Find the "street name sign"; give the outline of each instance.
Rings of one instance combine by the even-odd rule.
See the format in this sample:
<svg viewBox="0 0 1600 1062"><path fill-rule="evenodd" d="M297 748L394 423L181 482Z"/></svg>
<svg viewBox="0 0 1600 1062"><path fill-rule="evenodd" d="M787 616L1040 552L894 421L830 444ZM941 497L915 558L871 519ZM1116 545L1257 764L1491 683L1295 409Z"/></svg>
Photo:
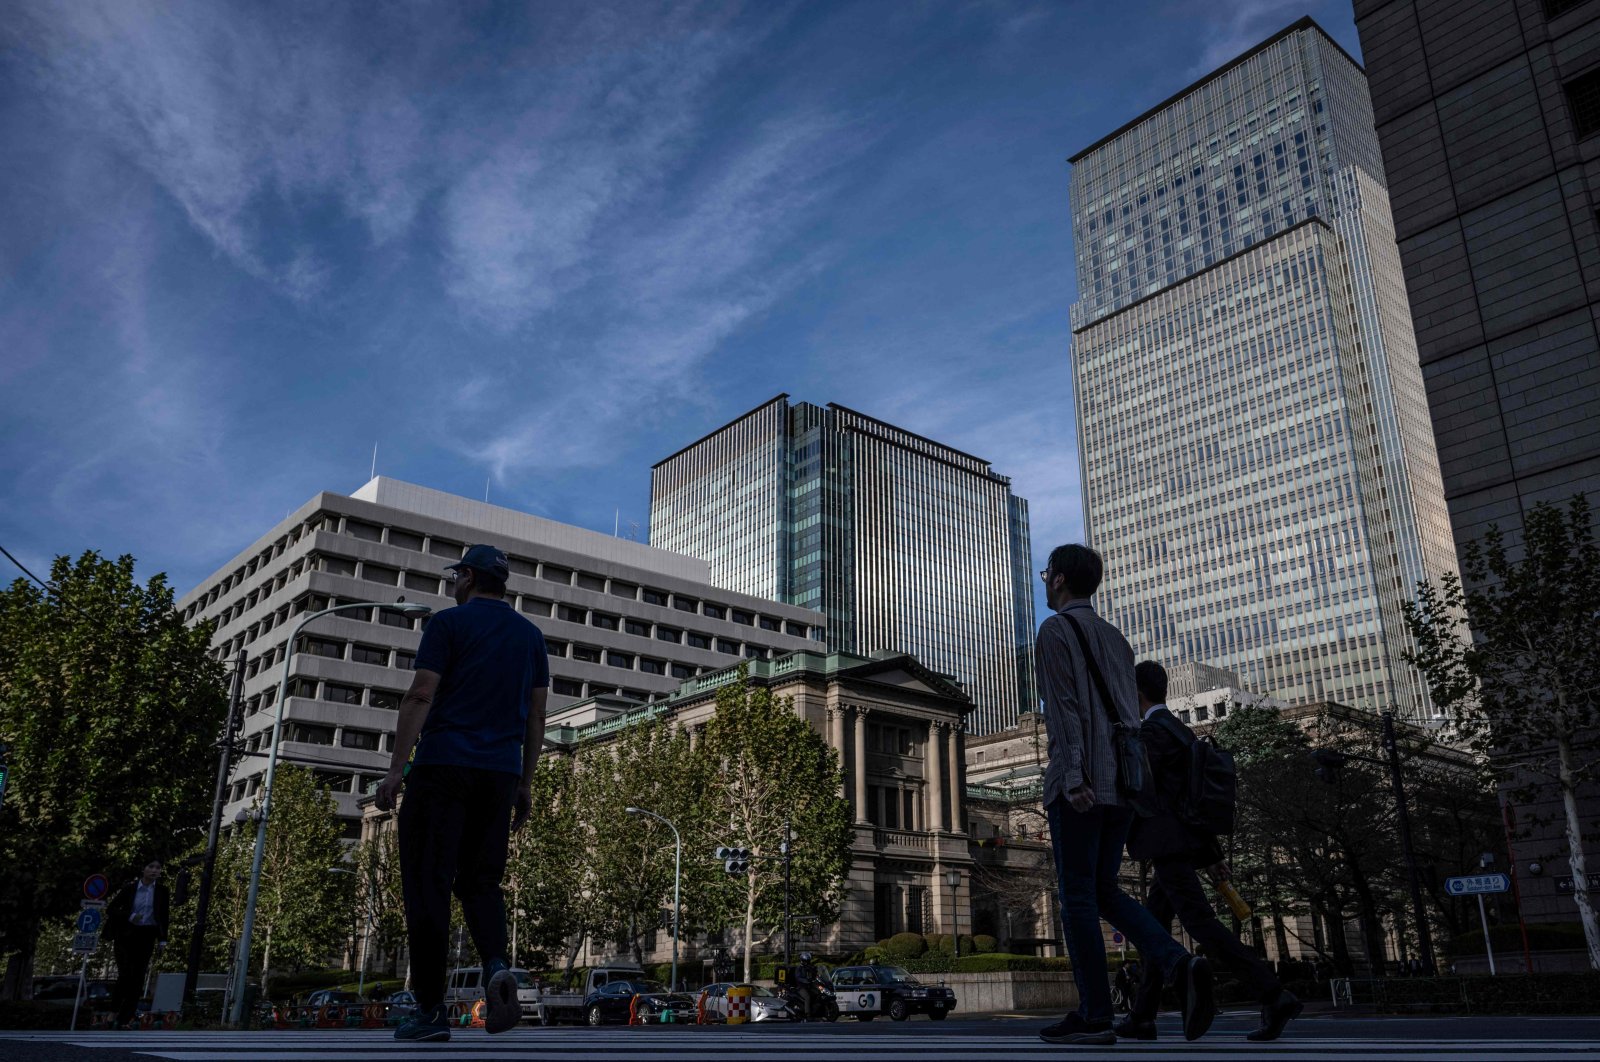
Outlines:
<svg viewBox="0 0 1600 1062"><path fill-rule="evenodd" d="M1555 877L1555 883L1558 893L1565 895L1573 894L1575 890L1574 876L1570 875ZM1600 891L1600 874L1587 874L1588 887L1591 892Z"/></svg>
<svg viewBox="0 0 1600 1062"><path fill-rule="evenodd" d="M1451 896L1472 896L1510 892L1511 885L1509 875L1502 873L1491 873L1450 877L1445 880L1446 893Z"/></svg>

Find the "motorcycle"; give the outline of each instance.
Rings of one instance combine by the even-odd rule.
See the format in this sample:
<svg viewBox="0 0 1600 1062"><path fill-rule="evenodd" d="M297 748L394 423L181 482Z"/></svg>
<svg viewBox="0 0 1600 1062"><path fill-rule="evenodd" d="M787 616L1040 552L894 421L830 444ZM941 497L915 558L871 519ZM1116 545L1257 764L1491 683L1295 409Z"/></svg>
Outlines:
<svg viewBox="0 0 1600 1062"><path fill-rule="evenodd" d="M808 996L801 986L794 984L783 987L781 996L801 1021L817 1020L835 1022L839 1020L840 1009L831 984L827 980L820 979L809 986L814 990L808 1011Z"/></svg>

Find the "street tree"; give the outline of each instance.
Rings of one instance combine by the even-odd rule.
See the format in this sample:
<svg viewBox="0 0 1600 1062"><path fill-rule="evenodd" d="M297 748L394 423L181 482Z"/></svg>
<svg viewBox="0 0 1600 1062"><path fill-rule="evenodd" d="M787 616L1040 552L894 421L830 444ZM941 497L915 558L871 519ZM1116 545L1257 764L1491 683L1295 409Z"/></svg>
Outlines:
<svg viewBox="0 0 1600 1062"><path fill-rule="evenodd" d="M51 592L19 579L0 592L0 739L10 747L11 774L0 818L0 950L8 956L3 994L14 999L28 981L41 921L60 918L76 910L87 875L104 871L119 883L151 858L171 859L202 836L215 767L215 742L227 707L222 668L209 654L210 625L186 626L173 606L173 592L161 573L139 584L132 556L109 560L89 551L74 561L58 556L50 568Z"/></svg>
<svg viewBox="0 0 1600 1062"><path fill-rule="evenodd" d="M569 975L592 923L590 853L583 837L583 824L591 808L580 795L580 773L572 756L545 754L537 763L531 787L531 814L523 829L512 835L506 880L507 899L515 924L513 951L526 947L564 955L566 969Z"/></svg>
<svg viewBox="0 0 1600 1062"><path fill-rule="evenodd" d="M713 924L742 927L745 980L750 979L758 924L765 929L760 939L769 940L782 930L784 869L781 853L786 823L793 832L791 910L817 916L824 925L836 918L841 905L853 834L849 804L842 795L843 775L837 754L795 710L792 698L776 698L768 688L752 684L742 669L738 680L718 689L715 708L699 747L710 784L705 786L706 813L699 821L702 832L695 847L701 854L718 845L750 850L751 860L743 874L717 876L722 868L713 867L700 908Z"/></svg>
<svg viewBox="0 0 1600 1062"><path fill-rule="evenodd" d="M358 901L364 921L362 932L371 934L366 946L368 959L375 953L388 959L390 973L398 973L393 967L393 960L407 940L397 831L392 828L378 831L355 849L353 863L357 877Z"/></svg>
<svg viewBox="0 0 1600 1062"><path fill-rule="evenodd" d="M352 911L357 908L356 874L332 872L357 869L346 864L335 798L317 785L310 770L280 763L275 779L255 917L252 957L254 970L261 973L315 964L337 952L350 935ZM242 932L255 840L254 828L237 829L219 851L216 892L207 930L222 937L224 951Z"/></svg>
<svg viewBox="0 0 1600 1062"><path fill-rule="evenodd" d="M1600 672L1600 557L1587 500L1578 494L1564 510L1544 502L1526 513L1520 546L1515 548L1495 526L1480 540L1462 544L1462 574L1419 585L1419 596L1405 611L1417 648L1408 656L1426 678L1435 704L1450 716L1455 734L1487 757L1499 775L1526 790L1554 785L1563 808L1567 857L1591 967L1600 970L1600 923L1588 882L1584 827L1578 801L1580 787L1600 774Z"/></svg>

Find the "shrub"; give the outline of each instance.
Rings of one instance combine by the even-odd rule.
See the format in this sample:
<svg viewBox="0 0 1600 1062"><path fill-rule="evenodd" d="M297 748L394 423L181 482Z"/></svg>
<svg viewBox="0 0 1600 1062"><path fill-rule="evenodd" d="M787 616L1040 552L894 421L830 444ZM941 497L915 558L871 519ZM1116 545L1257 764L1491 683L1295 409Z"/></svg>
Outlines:
<svg viewBox="0 0 1600 1062"><path fill-rule="evenodd" d="M866 948L863 953L861 959L861 963L880 963L886 961L887 957L885 946L875 945Z"/></svg>
<svg viewBox="0 0 1600 1062"><path fill-rule="evenodd" d="M995 937L985 934L975 934L971 939L973 954L984 954L996 952L998 947L998 943Z"/></svg>
<svg viewBox="0 0 1600 1062"><path fill-rule="evenodd" d="M912 959L920 956L925 952L927 945L922 935L914 933L900 933L891 937L884 946L885 955L892 960Z"/></svg>
<svg viewBox="0 0 1600 1062"><path fill-rule="evenodd" d="M1391 979L1373 984L1379 1012L1441 1011L1480 1014L1592 1014L1600 1012L1600 971L1547 974L1443 978Z"/></svg>

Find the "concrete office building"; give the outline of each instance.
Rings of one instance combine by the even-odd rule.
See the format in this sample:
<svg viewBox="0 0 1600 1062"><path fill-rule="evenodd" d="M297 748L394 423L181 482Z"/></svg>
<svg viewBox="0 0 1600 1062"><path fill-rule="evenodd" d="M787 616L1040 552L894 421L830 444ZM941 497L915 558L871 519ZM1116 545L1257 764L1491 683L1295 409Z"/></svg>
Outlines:
<svg viewBox="0 0 1600 1062"><path fill-rule="evenodd" d="M821 407L780 395L656 464L652 471L651 544L705 560L717 586L818 610L825 614L828 649L867 656L880 651L908 652L934 670L957 678L975 702L968 724L977 733L1006 726L1036 705L1032 660L1034 621L1027 504L988 462L835 404Z"/></svg>
<svg viewBox="0 0 1600 1062"><path fill-rule="evenodd" d="M717 588L704 561L380 476L350 496L320 492L182 598L178 607L188 622L216 621L213 645L218 659L231 661L240 648L246 652L242 736L247 750L229 782L227 820L255 799L265 770L286 643L298 615L337 603L405 599L443 609L454 603L441 595L443 567L459 559L466 545L486 541L507 551L511 566L507 600L543 629L550 651L552 712L585 697L616 696L632 703L657 701L677 691L683 681L743 659L760 660L821 645L822 617L814 611ZM380 611L338 613L318 620L301 634L291 666L281 757L313 767L319 781L334 791L350 838L359 836L359 798L387 769L399 699L408 686L421 624L401 614Z"/></svg>
<svg viewBox="0 0 1600 1062"><path fill-rule="evenodd" d="M1458 544L1474 541L1496 524L1515 542L1525 513L1540 501L1561 504L1581 492L1600 513L1600 158L1600 4L1587 0L1462 0L1442 5L1400 0L1356 0L1355 11L1395 215L1396 231L1441 462L1444 487ZM1554 785L1539 785L1533 800L1517 802L1515 780L1505 788L1514 822L1524 913L1537 920L1567 921L1576 917L1559 794ZM1590 823L1600 820L1600 784L1592 783L1580 793L1580 814ZM1542 969L1558 968L1547 955L1535 959Z"/></svg>
<svg viewBox="0 0 1600 1062"><path fill-rule="evenodd" d="M1374 709L1393 705L1411 719L1433 714L1420 677L1401 658L1410 643L1401 608L1418 581L1457 569L1363 72L1313 21L1300 21L1073 156L1070 188L1080 300L1073 308L1075 382L1087 535L1108 564L1099 604L1139 652L1169 665L1203 661L1238 673L1245 685L1290 702L1333 699Z"/></svg>

